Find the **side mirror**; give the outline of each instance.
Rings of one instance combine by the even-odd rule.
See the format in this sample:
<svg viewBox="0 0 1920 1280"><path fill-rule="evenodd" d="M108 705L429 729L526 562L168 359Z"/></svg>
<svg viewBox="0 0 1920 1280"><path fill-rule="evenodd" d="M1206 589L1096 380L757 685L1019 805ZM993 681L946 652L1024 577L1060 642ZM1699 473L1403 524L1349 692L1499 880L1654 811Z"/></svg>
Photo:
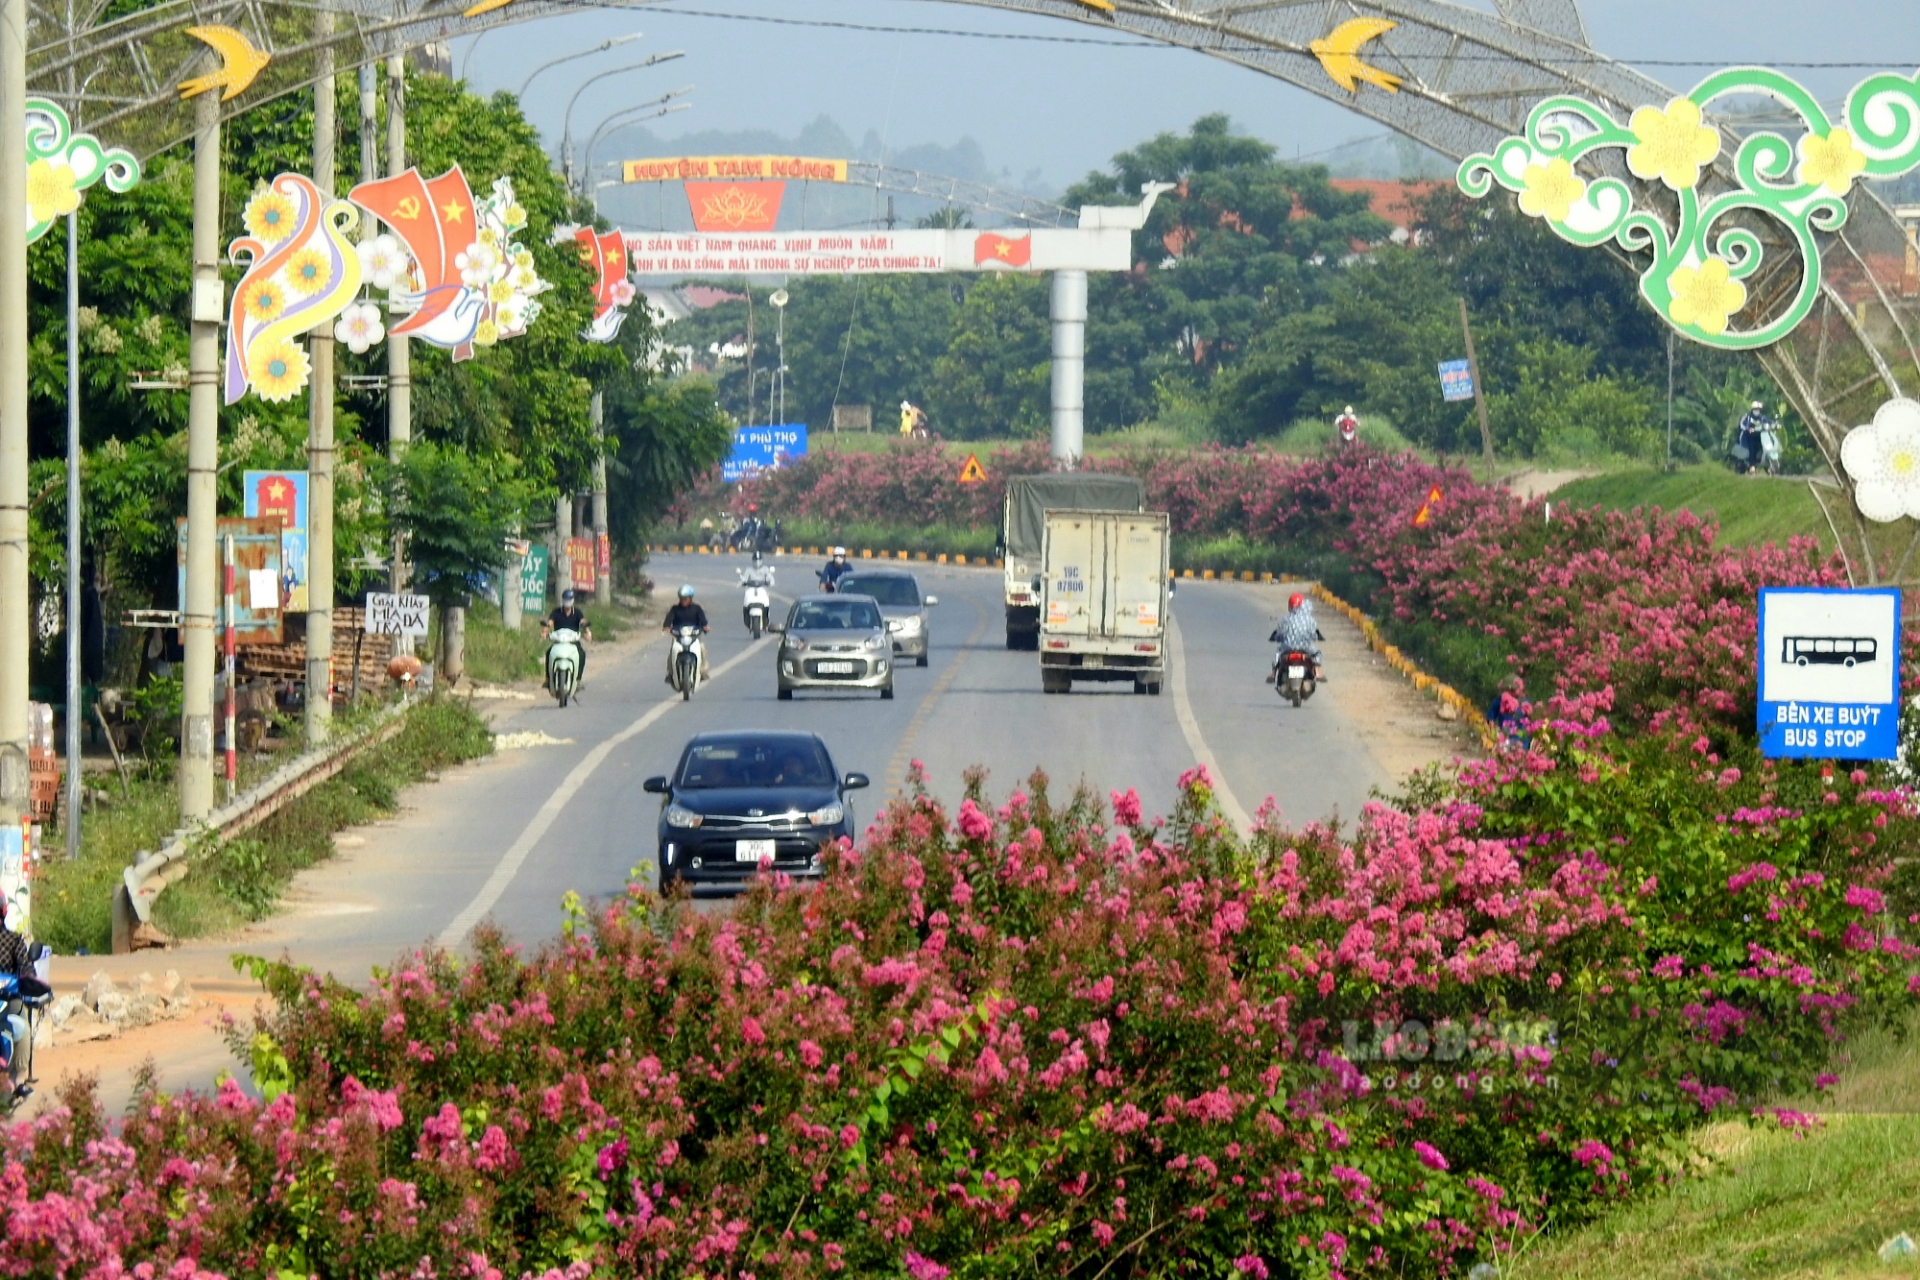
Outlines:
<svg viewBox="0 0 1920 1280"><path fill-rule="evenodd" d="M643 783L643 790L648 793L655 794L668 794L670 790L667 777L661 776L654 776L646 779Z"/></svg>
<svg viewBox="0 0 1920 1280"><path fill-rule="evenodd" d="M865 788L870 785L870 780L867 775L857 772L850 772L845 775L843 783L844 790L852 790Z"/></svg>
<svg viewBox="0 0 1920 1280"><path fill-rule="evenodd" d="M937 596L933 595L927 595L923 601L923 605L927 607L932 607L938 605L939 601Z"/></svg>

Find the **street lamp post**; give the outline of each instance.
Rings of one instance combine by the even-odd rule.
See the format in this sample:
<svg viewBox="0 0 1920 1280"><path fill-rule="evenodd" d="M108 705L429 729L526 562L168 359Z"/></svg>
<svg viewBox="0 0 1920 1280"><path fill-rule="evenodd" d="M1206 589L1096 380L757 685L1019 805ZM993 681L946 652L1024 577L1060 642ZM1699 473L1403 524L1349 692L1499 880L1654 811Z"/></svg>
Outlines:
<svg viewBox="0 0 1920 1280"><path fill-rule="evenodd" d="M561 56L538 66L526 76L515 95L523 100L527 91L534 79L548 69L566 62L591 56L640 39L644 33L634 32L627 35L612 38L588 49Z"/></svg>
<svg viewBox="0 0 1920 1280"><path fill-rule="evenodd" d="M650 67L685 56L683 50L654 55L639 62L601 72L587 78L579 83L569 100L563 120L562 153L564 178L570 193L573 189L573 151L571 129L571 115L581 94L593 83L617 75Z"/></svg>
<svg viewBox="0 0 1920 1280"><path fill-rule="evenodd" d="M689 85L672 91L652 100L619 109L604 118L592 134L583 152L581 168L584 182L593 171L597 147L609 130L626 127L668 114L691 109L691 103L678 103L662 106L693 91L693 86ZM649 113L636 116L639 111ZM612 185L604 182L598 186Z"/></svg>
<svg viewBox="0 0 1920 1280"><path fill-rule="evenodd" d="M409 338L387 334L388 361L389 459L397 462L410 444L411 430L411 385ZM388 107L387 152L387 173L396 177L406 169L405 98L405 55L403 47L394 50L388 57L387 103ZM397 592L405 589L409 577L400 540L396 535L392 551L391 589Z"/></svg>
<svg viewBox="0 0 1920 1280"><path fill-rule="evenodd" d="M783 287L770 294L769 302L776 309L777 317L776 352L777 357L776 370L778 376L776 381L779 425L784 425L786 421L784 395L786 364L784 354L784 310L789 300L789 295Z"/></svg>

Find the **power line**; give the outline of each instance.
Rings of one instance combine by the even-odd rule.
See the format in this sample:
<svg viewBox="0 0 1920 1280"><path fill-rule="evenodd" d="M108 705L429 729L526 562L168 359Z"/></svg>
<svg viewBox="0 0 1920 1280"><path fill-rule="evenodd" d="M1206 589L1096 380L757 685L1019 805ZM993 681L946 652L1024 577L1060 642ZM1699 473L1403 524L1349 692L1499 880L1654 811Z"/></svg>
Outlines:
<svg viewBox="0 0 1920 1280"><path fill-rule="evenodd" d="M1260 44L1220 45L1188 45L1143 39L1116 39L969 30L933 27L866 24L832 20L802 19L682 8L663 5L648 5L649 11L672 15L785 26L846 30L871 33L934 36L1017 42L1081 45L1145 50L1194 51L1213 53L1259 53L1288 52ZM1884 69L1913 62L1920 65L1920 60L1880 59L1872 60L1763 60L1768 67L1802 69ZM1631 66L1721 68L1730 65L1724 60L1609 57L1597 54L1590 57L1564 59L1560 61L1595 64L1617 63ZM1453 61L1509 62L1508 55L1461 53L1452 56Z"/></svg>

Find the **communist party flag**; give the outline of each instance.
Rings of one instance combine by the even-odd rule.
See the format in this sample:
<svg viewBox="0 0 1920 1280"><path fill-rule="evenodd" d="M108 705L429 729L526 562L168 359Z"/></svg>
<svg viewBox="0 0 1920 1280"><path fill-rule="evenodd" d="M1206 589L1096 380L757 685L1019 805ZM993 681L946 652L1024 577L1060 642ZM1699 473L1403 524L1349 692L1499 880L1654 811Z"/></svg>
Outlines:
<svg viewBox="0 0 1920 1280"><path fill-rule="evenodd" d="M1434 484L1430 489L1423 503L1411 519L1412 527L1423 528L1430 522L1434 510L1444 497L1440 486Z"/></svg>
<svg viewBox="0 0 1920 1280"><path fill-rule="evenodd" d="M574 239L578 245L582 263L595 273L594 293L597 318L613 308L613 287L627 276L627 262L624 235L618 230L601 234L588 227L581 227L575 232Z"/></svg>
<svg viewBox="0 0 1920 1280"><path fill-rule="evenodd" d="M463 286L454 260L478 239L472 194L463 173L457 165L436 179L424 180L415 168L386 179L355 186L348 198L386 222L405 243L420 271L424 296L420 310L393 325L388 331L400 336L426 327L456 302Z"/></svg>
<svg viewBox="0 0 1920 1280"><path fill-rule="evenodd" d="M1024 267L1029 265L1031 260L1031 239L1028 234L1017 238L1008 238L992 232L983 232L975 240L975 264L992 262L1011 267Z"/></svg>
<svg viewBox="0 0 1920 1280"><path fill-rule="evenodd" d="M296 519L297 490L293 482L283 475L269 474L260 478L256 484L256 498L258 514L263 517L279 516L282 527L293 527Z"/></svg>

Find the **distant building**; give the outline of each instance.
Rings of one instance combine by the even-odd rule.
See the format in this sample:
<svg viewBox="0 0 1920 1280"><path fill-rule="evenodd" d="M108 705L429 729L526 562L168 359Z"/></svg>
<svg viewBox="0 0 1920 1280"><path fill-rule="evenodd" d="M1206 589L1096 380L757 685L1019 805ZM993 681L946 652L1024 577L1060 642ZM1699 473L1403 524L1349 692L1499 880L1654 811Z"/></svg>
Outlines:
<svg viewBox="0 0 1920 1280"><path fill-rule="evenodd" d="M443 41L429 41L413 47L409 50L411 69L422 73L452 78L452 56L450 43Z"/></svg>
<svg viewBox="0 0 1920 1280"><path fill-rule="evenodd" d="M1391 224L1393 229L1389 237L1394 244L1407 244L1415 237L1417 216L1413 201L1446 184L1435 181L1414 181L1332 178L1329 183L1334 189L1349 193L1363 193L1368 196L1371 212Z"/></svg>

